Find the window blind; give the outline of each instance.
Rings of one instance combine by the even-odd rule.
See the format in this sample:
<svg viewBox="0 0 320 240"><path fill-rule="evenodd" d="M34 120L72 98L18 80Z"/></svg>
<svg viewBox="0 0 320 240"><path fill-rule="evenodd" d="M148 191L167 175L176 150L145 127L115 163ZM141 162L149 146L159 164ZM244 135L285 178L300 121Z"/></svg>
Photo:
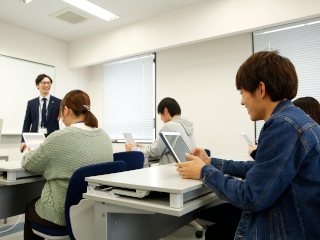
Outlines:
<svg viewBox="0 0 320 240"><path fill-rule="evenodd" d="M317 99L320 103L320 19L318 18L299 22L253 32L253 39L254 53L261 51L272 51L277 50L281 56L287 57L293 64L295 66L298 77L298 92L295 99L308 96ZM264 121L256 121L256 140L258 139L262 126L263 128Z"/></svg>
<svg viewBox="0 0 320 240"><path fill-rule="evenodd" d="M124 142L124 138L121 132L131 132L135 140L150 142L155 139L155 54L147 54L130 58L105 63L103 66L103 128L114 142Z"/></svg>

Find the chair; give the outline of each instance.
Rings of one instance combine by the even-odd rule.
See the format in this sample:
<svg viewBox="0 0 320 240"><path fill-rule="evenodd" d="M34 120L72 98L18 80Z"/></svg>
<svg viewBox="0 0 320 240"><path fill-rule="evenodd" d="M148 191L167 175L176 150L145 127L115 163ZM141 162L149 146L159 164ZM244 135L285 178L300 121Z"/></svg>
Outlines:
<svg viewBox="0 0 320 240"><path fill-rule="evenodd" d="M70 218L70 214L69 210L71 206L78 204L82 198L83 193L86 193L88 184L85 180L86 177L108 174L126 171L127 167L125 162L121 161L115 162L110 162L93 165L83 167L75 171L70 180L67 192L65 204L65 209L66 229L54 229L48 228L36 223L32 223L31 225L34 233L49 240L75 240L72 230L71 225Z"/></svg>
<svg viewBox="0 0 320 240"><path fill-rule="evenodd" d="M115 153L113 154L114 158L114 161L124 161L127 165L127 171L139 169L143 168L144 160L144 156L142 152L136 151L131 151L129 152L123 152Z"/></svg>

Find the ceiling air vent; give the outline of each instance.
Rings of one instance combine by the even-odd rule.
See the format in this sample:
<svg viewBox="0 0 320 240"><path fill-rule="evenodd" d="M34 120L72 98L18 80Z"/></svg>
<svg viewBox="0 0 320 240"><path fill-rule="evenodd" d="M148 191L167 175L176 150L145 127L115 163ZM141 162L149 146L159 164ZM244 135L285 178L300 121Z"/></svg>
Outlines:
<svg viewBox="0 0 320 240"><path fill-rule="evenodd" d="M82 13L78 12L73 9L69 8L65 8L67 9L62 10L51 15L50 16L57 18L64 21L72 24L76 24L81 23L87 20L91 19L92 18L85 15Z"/></svg>

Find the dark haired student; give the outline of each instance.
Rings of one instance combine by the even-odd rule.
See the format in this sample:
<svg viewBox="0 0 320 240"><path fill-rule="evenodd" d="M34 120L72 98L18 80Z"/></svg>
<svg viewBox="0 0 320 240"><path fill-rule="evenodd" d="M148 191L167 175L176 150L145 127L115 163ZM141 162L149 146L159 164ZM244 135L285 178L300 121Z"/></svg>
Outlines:
<svg viewBox="0 0 320 240"><path fill-rule="evenodd" d="M217 224L209 227L206 232L206 239L264 240L277 239L301 239L308 240L319 239L320 233L319 223L320 219L320 126L302 110L294 105L291 101L297 94L298 80L295 68L289 59L283 57L274 52L258 52L249 57L240 67L236 76L236 86L242 95L241 104L245 106L252 121L262 120L266 121L260 132L257 150L251 156L256 160L246 162L209 158L203 149L194 148L194 156L187 155L192 161L176 164L178 173L184 178L199 179L218 196L232 204L243 211L239 224L236 228ZM247 180L236 180L230 176L240 177ZM228 238L225 233L231 233Z"/></svg>
<svg viewBox="0 0 320 240"><path fill-rule="evenodd" d="M59 123L57 119L59 114L59 109L61 100L49 94L51 87L52 83L52 79L48 76L43 73L36 78L35 83L40 92L40 96L32 100L28 101L22 132L39 132L43 133L47 136L53 132L59 129ZM23 152L27 147L22 136L22 142L20 147L20 151Z"/></svg>
<svg viewBox="0 0 320 240"><path fill-rule="evenodd" d="M90 111L90 99L88 95L80 90L75 90L68 93L61 102L60 115L62 120L66 126L66 128L56 131L46 138L39 148L32 151L28 148L29 152L25 154L22 160L22 166L31 172L42 175L46 178L47 181L42 191L41 197L33 200L27 206L25 215L24 236L24 240L33 240L44 239L32 233L31 223L34 222L50 228L60 228L66 225L65 218L65 199L70 179L75 171L80 168L86 166L113 161L113 156L112 143L107 133L98 127L98 122L96 118Z"/></svg>
<svg viewBox="0 0 320 240"><path fill-rule="evenodd" d="M165 123L159 132L180 132L183 137L190 148L194 148L196 146L196 142L193 130L193 123L184 118L181 117L181 110L179 105L174 98L164 98L158 105L158 113L161 117L161 120ZM159 165L170 164L175 162L172 156L167 149L165 145L158 135L156 139L150 146L144 146L138 143L136 147L132 144L126 144L126 151L139 151L143 152L145 157L160 157Z"/></svg>

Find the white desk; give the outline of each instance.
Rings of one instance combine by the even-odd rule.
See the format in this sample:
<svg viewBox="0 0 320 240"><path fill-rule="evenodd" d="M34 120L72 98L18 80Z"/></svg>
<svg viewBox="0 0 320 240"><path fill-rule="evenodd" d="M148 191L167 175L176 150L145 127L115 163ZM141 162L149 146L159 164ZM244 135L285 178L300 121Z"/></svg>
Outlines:
<svg viewBox="0 0 320 240"><path fill-rule="evenodd" d="M12 216L24 213L27 205L30 201L37 197L41 195L41 192L45 183L45 179L41 176L37 176L27 171L21 167L21 161L9 161L7 162L0 162L0 171L2 172L0 176L0 219L6 218Z"/></svg>
<svg viewBox="0 0 320 240"><path fill-rule="evenodd" d="M178 174L174 165L164 165L160 166L119 173L85 178L88 183L88 192L83 195L85 199L89 199L94 201L94 216L95 240L131 239L148 240L161 238L190 222L196 218L196 213L201 209L211 206L219 198L203 185L203 183L199 180L182 179ZM129 197L116 195L111 192L96 189L104 185L137 190L137 196L146 191L154 191L167 193L168 196L157 199L149 198Z"/></svg>

